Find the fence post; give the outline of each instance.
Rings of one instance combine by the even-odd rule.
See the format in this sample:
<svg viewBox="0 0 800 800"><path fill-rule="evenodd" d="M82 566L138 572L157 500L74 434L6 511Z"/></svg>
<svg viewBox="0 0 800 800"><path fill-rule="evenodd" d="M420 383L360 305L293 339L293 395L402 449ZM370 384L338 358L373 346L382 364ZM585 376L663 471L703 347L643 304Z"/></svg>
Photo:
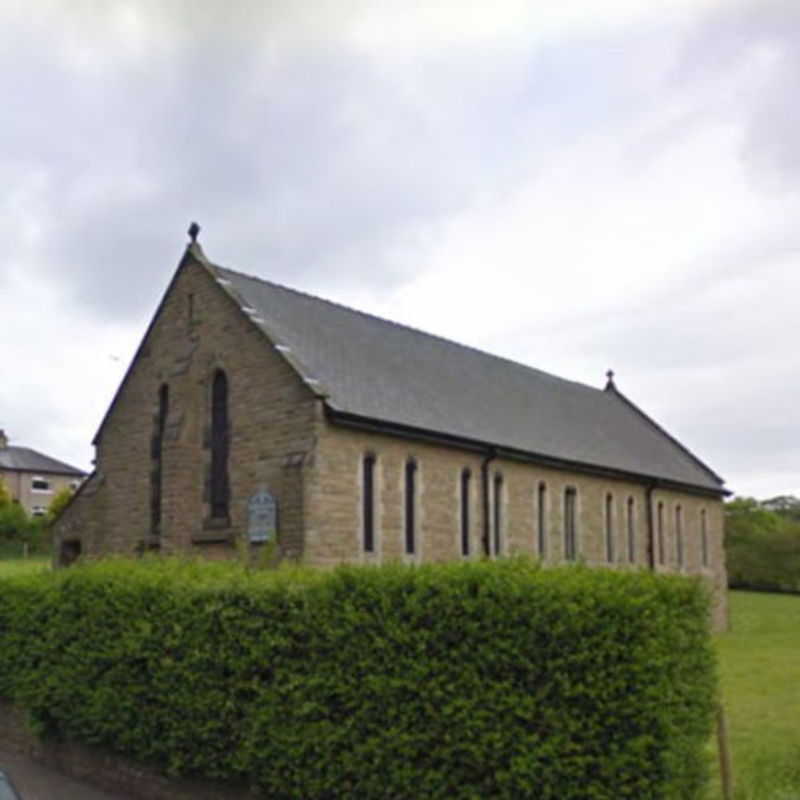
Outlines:
<svg viewBox="0 0 800 800"><path fill-rule="evenodd" d="M717 734L721 784L723 800L733 800L734 794L733 775L731 757L729 743L726 717L723 705L720 703L717 709L716 722L717 720Z"/></svg>

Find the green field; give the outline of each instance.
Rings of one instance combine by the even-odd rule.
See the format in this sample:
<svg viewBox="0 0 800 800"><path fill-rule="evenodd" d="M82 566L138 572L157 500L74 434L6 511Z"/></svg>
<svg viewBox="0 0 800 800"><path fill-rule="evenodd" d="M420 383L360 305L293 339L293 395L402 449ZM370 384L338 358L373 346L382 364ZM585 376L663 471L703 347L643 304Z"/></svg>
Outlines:
<svg viewBox="0 0 800 800"><path fill-rule="evenodd" d="M731 631L716 637L723 697L727 713L736 789L735 800L800 800L800 596L768 594L736 591L730 593ZM719 797L716 786L713 797Z"/></svg>
<svg viewBox="0 0 800 800"><path fill-rule="evenodd" d="M736 789L735 800L800 800L800 596L768 594L736 591L730 593L731 631L716 638L723 698L727 715ZM22 573L50 569L50 557L34 557L27 559L0 560L0 578ZM709 795L710 800L720 797L719 784L715 779ZM716 745L712 750L716 770Z"/></svg>
<svg viewBox="0 0 800 800"><path fill-rule="evenodd" d="M50 556L33 556L26 559L0 559L0 578L50 569L51 561Z"/></svg>

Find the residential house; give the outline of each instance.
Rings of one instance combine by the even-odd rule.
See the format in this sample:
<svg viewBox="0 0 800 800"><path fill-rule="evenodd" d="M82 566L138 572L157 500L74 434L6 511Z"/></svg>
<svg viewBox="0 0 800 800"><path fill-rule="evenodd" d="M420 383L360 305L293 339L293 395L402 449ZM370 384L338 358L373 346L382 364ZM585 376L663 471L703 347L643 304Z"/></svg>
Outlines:
<svg viewBox="0 0 800 800"><path fill-rule="evenodd" d="M81 470L30 448L11 445L4 430L0 429L0 478L14 500L22 505L28 513L34 516L43 516L56 493L64 488L77 489L86 474Z"/></svg>

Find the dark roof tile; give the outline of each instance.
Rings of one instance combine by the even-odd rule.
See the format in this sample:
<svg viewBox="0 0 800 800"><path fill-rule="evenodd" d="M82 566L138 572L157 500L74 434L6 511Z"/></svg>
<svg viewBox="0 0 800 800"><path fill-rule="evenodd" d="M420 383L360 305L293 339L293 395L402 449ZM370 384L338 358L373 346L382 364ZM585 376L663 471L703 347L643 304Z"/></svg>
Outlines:
<svg viewBox="0 0 800 800"><path fill-rule="evenodd" d="M4 470L34 472L52 474L73 475L77 477L84 476L84 472L63 462L57 460L29 448L14 446L10 446L0 449L0 469Z"/></svg>
<svg viewBox="0 0 800 800"><path fill-rule="evenodd" d="M605 391L575 382L429 334L231 270L210 265L224 281L223 288L256 313L256 320L272 342L288 349L292 365L319 391L334 410L367 418L528 452L533 454L721 491L722 480L616 390Z"/></svg>

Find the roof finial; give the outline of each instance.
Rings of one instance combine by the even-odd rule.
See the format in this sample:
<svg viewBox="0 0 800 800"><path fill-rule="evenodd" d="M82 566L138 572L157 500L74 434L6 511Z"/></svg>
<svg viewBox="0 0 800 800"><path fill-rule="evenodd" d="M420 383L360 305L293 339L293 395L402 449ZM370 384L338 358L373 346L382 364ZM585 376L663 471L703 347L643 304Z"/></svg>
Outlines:
<svg viewBox="0 0 800 800"><path fill-rule="evenodd" d="M193 221L190 225L188 230L188 234L192 244L196 243L198 235L201 229L197 222Z"/></svg>
<svg viewBox="0 0 800 800"><path fill-rule="evenodd" d="M605 389L607 390L616 388L614 382L614 372L611 368L606 371L607 383Z"/></svg>

